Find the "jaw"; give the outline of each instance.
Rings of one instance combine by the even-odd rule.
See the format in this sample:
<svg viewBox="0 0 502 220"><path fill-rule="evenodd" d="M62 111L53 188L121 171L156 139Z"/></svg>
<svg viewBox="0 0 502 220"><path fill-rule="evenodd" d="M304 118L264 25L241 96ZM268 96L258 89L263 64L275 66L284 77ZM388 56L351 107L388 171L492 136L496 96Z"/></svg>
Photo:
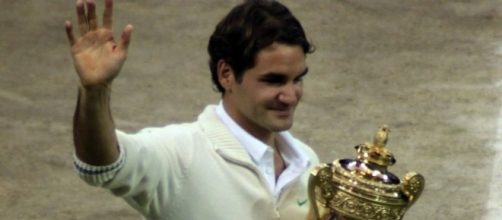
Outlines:
<svg viewBox="0 0 502 220"><path fill-rule="evenodd" d="M272 111L267 110L261 114L257 114L260 116L253 119L247 118L245 123L240 124L241 127L248 132L253 136L265 143L269 144L271 146L274 144L275 136L278 132L280 132L288 130L292 127L293 123L293 116L294 115L290 114L286 117L280 117Z"/></svg>
<svg viewBox="0 0 502 220"><path fill-rule="evenodd" d="M287 130L291 128L293 124L294 113L294 109L290 109L286 110L267 110L265 121L263 122L270 131L275 132L279 132Z"/></svg>
<svg viewBox="0 0 502 220"><path fill-rule="evenodd" d="M274 137L275 133L288 130L292 127L296 105L288 106L281 105L276 102L266 103L260 103L250 107L250 103L257 103L255 102L246 102L246 100L238 99L226 93L223 98L226 111L236 123L253 136L262 141L267 143Z"/></svg>

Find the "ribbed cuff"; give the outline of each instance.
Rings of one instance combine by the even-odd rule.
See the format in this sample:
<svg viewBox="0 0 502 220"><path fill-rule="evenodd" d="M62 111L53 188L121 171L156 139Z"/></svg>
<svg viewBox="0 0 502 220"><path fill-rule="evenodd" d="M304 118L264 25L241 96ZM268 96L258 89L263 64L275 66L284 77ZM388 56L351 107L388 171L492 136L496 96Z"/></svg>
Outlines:
<svg viewBox="0 0 502 220"><path fill-rule="evenodd" d="M103 166L99 166L91 165L82 161L78 158L76 154L74 154L74 165L78 176L83 180L89 184L96 186L100 186L114 178L116 174L123 166L125 162L125 150L119 146L119 156L117 160L113 163L109 165Z"/></svg>

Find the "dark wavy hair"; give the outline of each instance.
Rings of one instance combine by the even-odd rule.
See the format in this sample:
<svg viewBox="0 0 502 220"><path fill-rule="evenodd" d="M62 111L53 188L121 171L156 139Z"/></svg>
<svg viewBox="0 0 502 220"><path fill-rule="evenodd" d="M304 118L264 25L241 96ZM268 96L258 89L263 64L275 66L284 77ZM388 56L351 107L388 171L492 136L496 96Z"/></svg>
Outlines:
<svg viewBox="0 0 502 220"><path fill-rule="evenodd" d="M235 7L219 22L210 38L208 46L208 52L210 56L209 64L213 83L220 93L224 94L224 89L219 82L217 74L217 63L222 59L229 64L234 72L237 81L240 82L244 71L254 66L256 54L262 49L270 45L275 42L301 46L305 54L314 52L314 48L307 40L303 27L286 6L274 0L246 0L245 2Z"/></svg>

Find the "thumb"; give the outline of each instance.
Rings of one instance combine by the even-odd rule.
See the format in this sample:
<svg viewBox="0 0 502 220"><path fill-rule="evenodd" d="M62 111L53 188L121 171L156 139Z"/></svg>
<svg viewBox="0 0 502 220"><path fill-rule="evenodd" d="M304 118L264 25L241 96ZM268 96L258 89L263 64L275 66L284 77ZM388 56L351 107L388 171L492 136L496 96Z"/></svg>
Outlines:
<svg viewBox="0 0 502 220"><path fill-rule="evenodd" d="M127 52L128 47L130 43L132 33L133 29L133 26L130 24L128 24L124 29L122 33L122 35L120 41L118 45L118 50Z"/></svg>

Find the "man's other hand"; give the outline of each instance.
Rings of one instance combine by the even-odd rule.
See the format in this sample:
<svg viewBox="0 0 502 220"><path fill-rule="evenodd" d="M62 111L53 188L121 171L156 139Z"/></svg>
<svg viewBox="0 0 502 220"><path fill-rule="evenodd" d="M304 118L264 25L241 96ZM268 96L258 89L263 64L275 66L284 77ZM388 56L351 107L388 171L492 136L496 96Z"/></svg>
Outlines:
<svg viewBox="0 0 502 220"><path fill-rule="evenodd" d="M129 24L124 28L121 38L118 43L114 40L112 28L113 0L105 0L105 8L103 16L103 27L98 27L96 12L96 5L94 0L76 0L76 11L78 19L78 26L80 33L79 37L75 38L72 25L70 21L65 21L65 28L71 47L71 52L75 67L80 79L82 86L89 87L111 83L114 78L118 75L122 66L127 56L127 49L130 42L133 26Z"/></svg>

